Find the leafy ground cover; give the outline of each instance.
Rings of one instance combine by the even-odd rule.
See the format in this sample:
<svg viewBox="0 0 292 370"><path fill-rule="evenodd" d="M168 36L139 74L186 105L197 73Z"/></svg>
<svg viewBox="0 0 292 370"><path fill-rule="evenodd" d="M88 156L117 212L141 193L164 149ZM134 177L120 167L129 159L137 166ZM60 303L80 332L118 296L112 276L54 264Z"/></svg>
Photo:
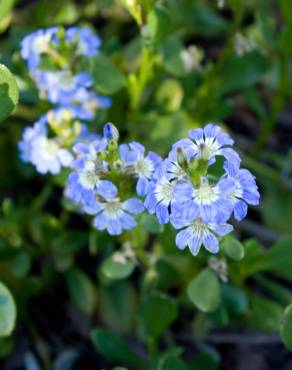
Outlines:
<svg viewBox="0 0 292 370"><path fill-rule="evenodd" d="M0 363L3 370L84 370L88 369L203 370L292 369L291 292L292 241L291 228L292 211L291 92L291 58L292 10L291 1L195 0L134 1L120 0L81 1L61 0L57 2L2 0L0 4L0 200ZM176 141L212 121L235 140L234 147L242 159L241 165L254 175L259 188L260 202L250 204L246 219L231 218L233 232L221 238L218 248L204 241L199 253L176 247L177 230L164 221L164 213L137 213L144 196L150 193L147 183L136 187L137 172L133 173L131 157L121 156L129 171L117 178L121 162L117 163L117 143L138 142L165 159ZM82 190L67 186L69 173L84 170L80 163L72 167L70 156L83 157L85 148L71 149L82 131L104 135L107 145L94 150L102 160L116 166L108 179L127 197L134 192L137 202L127 209L127 221L123 218L124 232L94 221L85 196L82 213L75 203ZM224 161L236 163L221 152L212 165L189 158L187 146L175 153L179 164L188 171L196 187L202 174L212 186L225 174L222 168ZM42 49L45 44L23 43L24 38L37 31L49 29L53 33L48 49ZM31 130L44 117L41 125L43 146L26 147ZM111 203L116 191L108 182L105 188L98 189L98 203L101 196ZM53 142L61 154L48 160L43 151ZM230 205L225 201L221 205L224 209ZM177 187L180 196L185 189ZM79 82L82 92L76 89Z"/></svg>

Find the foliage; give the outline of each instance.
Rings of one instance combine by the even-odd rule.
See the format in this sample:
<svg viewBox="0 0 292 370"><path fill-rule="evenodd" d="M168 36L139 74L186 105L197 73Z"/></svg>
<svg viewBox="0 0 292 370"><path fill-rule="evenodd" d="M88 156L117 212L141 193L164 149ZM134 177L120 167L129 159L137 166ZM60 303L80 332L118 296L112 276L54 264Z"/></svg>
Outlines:
<svg viewBox="0 0 292 370"><path fill-rule="evenodd" d="M292 160L289 98L291 94L290 60L292 27L290 0L273 1L145 0L75 1L71 0L27 2L2 0L0 4L0 163L0 356L4 359L13 356L23 337L29 338L30 345L25 350L26 369L74 369L74 364L82 355L76 342L71 342L69 326L96 355L96 368L170 370L219 369L221 359L215 345L206 345L214 330L226 333L225 329L279 333L287 349L292 350L291 326L292 204ZM82 198L71 175L84 170L84 163L90 161L87 150L75 143L81 138L88 148L92 135L104 133L95 152L103 163L117 164L124 143L140 142L146 149L143 159L151 159L149 152L154 152L166 159L174 143L187 136L187 132L205 126L209 121L217 123L223 132L229 132L242 159L242 166L253 172L259 185L261 199L259 207L251 206L247 219L239 223L232 217L233 233L219 236L219 247L188 251L177 249L175 230L158 215L139 212L146 193L138 186L139 172L134 172L129 159L126 172L99 170L106 187L93 190L99 202L101 196L110 202L121 194L125 213L123 232L100 224L101 215L87 193ZM225 175L224 155L216 156L216 163L189 160L187 145L175 153L183 170L189 170L196 186L201 175L207 176L212 186ZM24 37L45 28L44 36L50 39L50 49L38 55L40 45L23 43ZM73 352L56 353L48 349L56 337L58 343L73 343ZM32 153L26 150L34 135L45 137ZM56 156L49 160L39 150L44 146L53 149ZM72 165L74 156L84 160ZM52 316L46 314L47 305L52 308ZM153 174L160 163L154 161ZM182 221L178 216L172 225Z"/></svg>

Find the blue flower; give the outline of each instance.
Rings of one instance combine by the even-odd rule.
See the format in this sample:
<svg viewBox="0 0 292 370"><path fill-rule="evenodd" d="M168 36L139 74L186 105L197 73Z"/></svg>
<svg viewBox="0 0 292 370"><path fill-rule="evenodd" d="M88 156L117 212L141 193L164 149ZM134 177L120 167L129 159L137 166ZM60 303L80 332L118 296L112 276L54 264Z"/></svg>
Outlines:
<svg viewBox="0 0 292 370"><path fill-rule="evenodd" d="M150 188L150 183L155 169L159 164L162 160L160 156L155 153L150 151L145 157L145 150L144 146L137 142L132 142L128 144L124 144L120 145L119 150L120 157L126 167L130 167L132 172L138 179L136 186L136 190L138 195L142 196L146 195Z"/></svg>
<svg viewBox="0 0 292 370"><path fill-rule="evenodd" d="M91 29L87 28L70 27L66 31L66 37L65 35L66 40L73 44L77 45L75 51L77 55L84 55L88 57L93 57L99 53L99 49L101 45L101 40Z"/></svg>
<svg viewBox="0 0 292 370"><path fill-rule="evenodd" d="M90 90L82 90L82 99L79 101L75 101L75 105L69 105L69 108L73 110L82 120L90 120L94 119L98 110L103 109L108 109L111 105L111 99L107 97L103 96L98 96L94 91Z"/></svg>
<svg viewBox="0 0 292 370"><path fill-rule="evenodd" d="M50 139L46 136L39 136L33 141L32 146L30 159L31 163L35 165L37 171L42 174L50 173L55 175L59 173L63 167L69 167L73 161L73 157L71 153L66 149L62 148L59 144L57 139Z"/></svg>
<svg viewBox="0 0 292 370"><path fill-rule="evenodd" d="M177 183L175 187L173 195L176 199L179 206L190 212L197 212L200 214L210 217L215 217L218 212L223 213L229 218L233 210L233 204L230 198L230 195L234 189L234 182L232 179L222 178L215 184L210 184L207 177L201 177L199 186L194 186L189 180Z"/></svg>
<svg viewBox="0 0 292 370"><path fill-rule="evenodd" d="M35 75L36 81L41 94L41 96L45 97L50 102L54 104L57 103L64 106L76 103L85 103L88 98L88 90L92 85L92 80L89 74L82 72L78 73L74 75L68 70L61 70L56 72L44 71L39 72Z"/></svg>
<svg viewBox="0 0 292 370"><path fill-rule="evenodd" d="M69 175L66 192L66 195L77 203L79 203L84 206L91 207L95 203L97 195L106 199L115 196L117 192L116 186L110 181L104 179L108 173L108 163L100 158L98 154L106 149L107 145L107 141L104 138L100 137L91 142L87 143L80 141L75 144L73 148L76 158L72 166L75 170Z"/></svg>
<svg viewBox="0 0 292 370"><path fill-rule="evenodd" d="M42 116L32 127L28 127L24 129L22 136L22 140L18 143L18 147L20 151L20 155L21 159L25 162L31 162L32 143L33 143L36 138L47 135L47 128L46 123L47 121L46 116Z"/></svg>
<svg viewBox="0 0 292 370"><path fill-rule="evenodd" d="M186 152L188 157L192 157L199 160L204 160L208 161L209 166L210 165L216 162L215 156L222 156L232 163L240 163L240 158L238 154L230 147L234 143L230 136L222 131L219 126L216 126L212 124L207 124L203 129L199 128L189 131L189 135L191 139L187 138L182 139L175 143L173 147L175 149L179 147L184 148Z"/></svg>
<svg viewBox="0 0 292 370"><path fill-rule="evenodd" d="M113 140L118 141L119 139L119 133L118 129L111 123L109 122L105 124L103 132L104 132L104 137L108 140Z"/></svg>
<svg viewBox="0 0 292 370"><path fill-rule="evenodd" d="M90 28L83 28L71 27L64 31L65 33L64 40L60 38L63 29L60 27L52 27L47 29L41 29L26 36L21 43L21 49L20 53L23 59L27 61L28 68L32 71L39 67L42 55L46 54L52 57L63 50L59 50L60 47L71 50L71 59L76 55L84 55L88 57L92 57L98 54L101 43L100 39ZM69 65L69 60L67 66Z"/></svg>
<svg viewBox="0 0 292 370"><path fill-rule="evenodd" d="M174 188L177 182L173 181L170 181L165 171L168 163L165 159L156 169L149 184L149 188L146 196L144 204L146 208L150 214L156 214L159 223L164 224L169 222L170 215L173 207L175 206L176 200L174 196Z"/></svg>
<svg viewBox="0 0 292 370"><path fill-rule="evenodd" d="M20 153L21 159L34 165L39 173L44 174L48 173L57 174L61 171L62 167L69 167L73 160L72 154L66 149L61 146L57 138L48 138L47 117L43 116L33 127L29 127L24 130L22 139L19 144Z"/></svg>
<svg viewBox="0 0 292 370"><path fill-rule="evenodd" d="M32 127L28 127L23 131L22 139L18 145L20 152L20 156L23 161L32 163L36 167L37 171L43 174L48 173L56 174L60 172L62 167L70 167L73 161L73 156L71 152L65 144L65 141L72 136L77 135L82 126L78 120L79 118L74 111L67 108L56 108L58 109L51 110L40 118ZM52 136L50 128L56 129L57 128L63 132L64 137L58 136ZM84 127L82 131L84 135Z"/></svg>
<svg viewBox="0 0 292 370"><path fill-rule="evenodd" d="M47 53L48 50L53 39L56 35L58 28L56 27L52 27L45 30L41 29L34 32L24 38L21 43L21 48L20 53L23 59L27 61L28 67L30 70L34 70L39 66L40 62L41 55Z"/></svg>
<svg viewBox="0 0 292 370"><path fill-rule="evenodd" d="M253 205L258 205L259 203L260 196L256 182L254 177L248 170L244 169L240 169L238 165L232 165L225 161L224 166L228 179L230 179L234 182L234 186L228 196L232 203L234 208L234 216L236 220L240 221L246 217L247 212L248 208L248 204Z"/></svg>
<svg viewBox="0 0 292 370"><path fill-rule="evenodd" d="M201 217L199 214L191 214L182 210L172 213L170 221L176 229L182 229L176 236L176 244L178 248L182 250L186 247L188 247L193 255L197 255L202 245L211 253L217 253L219 250L219 238L231 232L233 229L232 225L228 224L224 215L218 213L216 217L205 216Z"/></svg>
<svg viewBox="0 0 292 370"><path fill-rule="evenodd" d="M131 230L137 225L136 221L133 216L142 212L143 212L144 208L143 204L141 200L135 198L131 198L123 202L120 201L119 198L115 198L111 199L107 199L107 201L103 203L97 201L95 211L96 215L94 218L94 227L100 230L107 230L110 235L120 235L123 230Z"/></svg>

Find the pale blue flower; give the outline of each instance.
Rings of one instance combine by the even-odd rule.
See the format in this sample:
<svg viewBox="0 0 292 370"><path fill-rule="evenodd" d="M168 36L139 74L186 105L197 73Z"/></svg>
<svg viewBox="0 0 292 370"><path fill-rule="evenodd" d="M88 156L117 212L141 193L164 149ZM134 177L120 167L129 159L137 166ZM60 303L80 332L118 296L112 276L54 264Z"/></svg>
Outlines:
<svg viewBox="0 0 292 370"><path fill-rule="evenodd" d="M101 39L89 28L70 27L66 31L65 37L67 41L75 45L76 45L75 52L78 55L84 55L88 57L93 57L99 53L99 49L101 45Z"/></svg>
<svg viewBox="0 0 292 370"><path fill-rule="evenodd" d="M50 173L55 175L59 173L63 167L69 167L73 161L73 157L69 150L62 148L59 144L57 139L51 139L46 136L39 136L33 141L31 151L30 159L31 163L35 165L37 171L42 174Z"/></svg>
<svg viewBox="0 0 292 370"><path fill-rule="evenodd" d="M233 189L229 192L228 196L233 205L234 211L234 216L236 220L240 221L247 216L248 204L253 205L258 205L259 203L260 196L256 182L254 176L246 169L240 169L238 165L232 165L227 162L224 164L224 168L227 174L228 179L232 180L234 183Z"/></svg>
<svg viewBox="0 0 292 370"><path fill-rule="evenodd" d="M50 27L52 28L38 30L26 36L21 43L21 49L20 53L22 57L28 63L28 68L32 71L39 67L40 65L42 55L46 54L50 56L52 54L52 50L62 54L60 47L72 50L72 58L76 55L83 55L89 58L98 54L101 43L100 39L91 29L87 28L69 27L65 32L65 43L61 42L60 38L62 27Z"/></svg>
<svg viewBox="0 0 292 370"><path fill-rule="evenodd" d="M41 71L35 75L37 85L40 91L41 96L45 97L48 101L54 104L59 104L64 106L77 103L78 104L85 103L88 98L88 90L92 85L92 80L89 74L84 72L81 72L74 75L68 70L61 70L56 72L46 71Z"/></svg>
<svg viewBox="0 0 292 370"><path fill-rule="evenodd" d="M33 126L25 128L21 140L18 145L20 152L20 156L23 161L32 163L41 174L50 173L55 174L59 173L62 167L69 167L73 162L73 156L70 150L64 146L63 138L56 136L52 136L50 130L50 126L52 123L62 129L62 126L68 127L71 121L72 130L78 129L78 125L74 129L74 121L76 121L80 127L81 131L79 135L79 141L83 138L89 135L88 131L79 121L80 118L78 113L69 108L60 107L49 111L39 119Z"/></svg>
<svg viewBox="0 0 292 370"><path fill-rule="evenodd" d="M211 184L206 177L201 177L200 183L198 186L194 186L189 180L177 183L175 187L173 195L176 199L176 202L183 208L192 213L192 209L198 210L201 215L205 215L209 217L214 217L218 212L223 213L229 218L233 210L233 204L230 199L230 195L234 188L234 182L232 179L222 178L215 184Z"/></svg>
<svg viewBox="0 0 292 370"><path fill-rule="evenodd" d="M32 143L36 140L36 138L47 135L47 118L46 116L42 116L33 126L26 127L23 132L22 137L18 144L18 147L20 151L20 155L21 159L25 162L31 162Z"/></svg>
<svg viewBox="0 0 292 370"><path fill-rule="evenodd" d="M145 196L148 192L150 188L150 183L155 169L159 165L162 160L160 156L155 153L150 151L145 157L145 150L144 146L137 142L132 142L128 144L124 144L120 145L119 150L120 157L126 167L130 167L131 171L138 179L136 187L137 194L141 196Z"/></svg>
<svg viewBox="0 0 292 370"><path fill-rule="evenodd" d="M97 202L95 211L96 215L94 218L94 227L99 230L107 230L110 235L120 235L123 230L130 230L134 228L137 224L135 218L132 216L143 212L144 208L143 203L141 200L134 198L127 199L126 201L120 201L119 198L114 198L112 199L108 199L105 203Z"/></svg>
<svg viewBox="0 0 292 370"><path fill-rule="evenodd" d="M146 208L150 214L156 214L159 223L164 224L169 222L169 218L171 213L172 208L176 201L174 194L175 181L170 181L169 178L165 172L168 163L165 159L156 169L149 184L149 188L146 196L144 204Z"/></svg>
<svg viewBox="0 0 292 370"><path fill-rule="evenodd" d="M119 132L118 130L112 123L108 122L109 123L106 123L103 130L104 136L107 140L113 140L118 141L119 139Z"/></svg>
<svg viewBox="0 0 292 370"><path fill-rule="evenodd" d="M188 247L193 255L197 255L202 245L211 253L217 253L219 250L219 239L223 236L231 232L233 229L232 225L228 224L225 215L219 214L215 217L206 216L202 217L198 214L191 214L182 210L172 214L170 219L173 226L177 229L181 229L176 236L176 244L178 248L182 250L186 247Z"/></svg>
<svg viewBox="0 0 292 370"><path fill-rule="evenodd" d="M182 139L175 143L173 147L174 149L180 147L184 148L188 156L200 160L204 160L208 161L209 165L213 164L216 160L216 156L222 156L232 163L240 163L240 156L229 146L232 146L234 142L233 141L228 134L223 132L220 127L212 124L208 124L203 128L199 128L189 131L189 135L191 139L187 138Z"/></svg>
<svg viewBox="0 0 292 370"><path fill-rule="evenodd" d="M39 66L40 62L41 55L47 53L48 48L50 48L51 43L53 39L56 35L58 28L56 27L52 27L45 30L41 29L28 35L22 40L20 53L23 59L27 61L28 67L30 70L34 70Z"/></svg>

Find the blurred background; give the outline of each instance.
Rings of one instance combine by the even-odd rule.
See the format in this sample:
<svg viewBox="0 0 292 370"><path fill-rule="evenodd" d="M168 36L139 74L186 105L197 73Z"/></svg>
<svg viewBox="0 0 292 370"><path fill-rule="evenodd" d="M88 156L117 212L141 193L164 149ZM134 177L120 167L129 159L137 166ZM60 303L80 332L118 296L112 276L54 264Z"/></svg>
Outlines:
<svg viewBox="0 0 292 370"><path fill-rule="evenodd" d="M18 312L16 328L11 336L0 339L0 367L4 370L82 370L115 368L169 370L292 370L292 355L286 347L291 345L291 329L282 328L284 310L292 302L292 111L291 94L292 0L166 0L162 1L66 0L0 0L0 61L13 72L20 90L19 104L11 117L0 124L0 278L13 293ZM34 123L51 106L41 99L19 54L20 41L29 33L53 25L80 25L92 27L102 39L102 52L108 56L128 83L121 88L116 88L117 75L113 74L99 92L112 98L112 107L97 117L91 126L97 133L108 120L119 128L123 141L138 140L147 148L165 156L174 142L185 135L189 129L202 126L208 122L217 122L230 133L243 159L243 165L255 174L261 193L261 206L250 210L246 219L235 227L235 235L245 247L245 257L239 262L220 254L213 264L206 252L196 257L176 249L173 230L157 224L152 217L142 217L138 230L116 239L91 229L89 219L72 212L63 195L64 174L55 177L41 176L19 159L17 144L25 127ZM206 263L229 281L221 286L222 305L214 313L199 312L185 295L188 283ZM108 261L117 250L125 250L129 240L147 253L148 262L124 266L122 270L111 272ZM136 15L140 6L147 10L147 20Z"/></svg>

